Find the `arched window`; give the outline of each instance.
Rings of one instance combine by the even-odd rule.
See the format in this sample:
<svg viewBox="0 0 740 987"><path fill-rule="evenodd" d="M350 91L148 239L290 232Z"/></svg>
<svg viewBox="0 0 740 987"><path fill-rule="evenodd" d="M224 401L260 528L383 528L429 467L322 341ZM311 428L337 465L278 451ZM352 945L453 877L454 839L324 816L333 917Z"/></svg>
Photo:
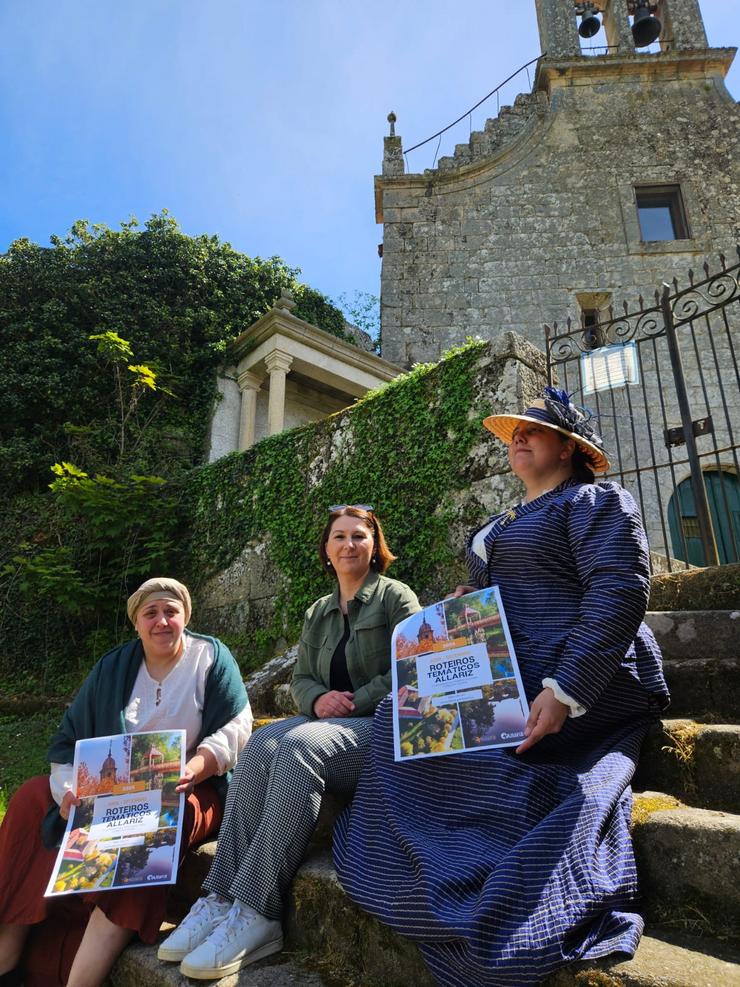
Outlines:
<svg viewBox="0 0 740 987"><path fill-rule="evenodd" d="M703 475L720 564L740 562L740 487L734 468L704 470ZM668 505L668 516L674 557L700 567L706 565L705 553L700 537L696 508L689 478L680 483Z"/></svg>

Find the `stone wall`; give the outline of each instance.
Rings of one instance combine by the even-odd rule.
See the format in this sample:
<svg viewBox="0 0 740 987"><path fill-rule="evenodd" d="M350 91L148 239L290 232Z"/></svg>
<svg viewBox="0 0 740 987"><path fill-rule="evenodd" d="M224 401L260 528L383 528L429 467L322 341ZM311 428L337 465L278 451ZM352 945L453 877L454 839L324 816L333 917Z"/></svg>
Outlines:
<svg viewBox="0 0 740 987"><path fill-rule="evenodd" d="M683 284L687 270L720 251L731 254L740 236L740 111L722 84L722 59L675 52L658 55L608 56L540 64L538 99L520 100L513 136L493 140L499 117L433 171L378 179L383 236L381 309L383 357L401 365L434 358L472 332L491 339L507 329L518 332L540 347L544 345L543 324L580 318L580 302L599 309L626 299L634 306L640 293L651 299L656 288L676 275ZM634 185L679 183L692 236L686 240L643 242L638 225Z"/></svg>
<svg viewBox="0 0 740 987"><path fill-rule="evenodd" d="M358 441L359 420L362 416L378 436L394 434L400 447L413 428L415 437L404 453L404 468L371 481L363 479L362 501L375 503L398 559L389 573L407 581L428 602L463 578L462 553L466 531L521 495L520 483L510 474L504 446L478 425L483 416L492 412L524 408L541 389L545 380L543 354L510 332L498 340L447 358L442 364L400 378L343 413L268 440L243 453L202 468L201 489L194 494L191 537L194 546L197 628L231 641L245 668L257 665L248 649L263 646L262 658L291 644L296 632L284 602L304 584L305 605L331 589L313 547L324 520L327 503L359 500L359 492L348 486L331 486L339 468L349 485L364 476L370 451ZM295 553L305 548L309 573L290 571L291 547L281 557L269 522L258 531L249 516L264 493L256 484L267 482L258 463L262 450L281 442L280 461L300 457L295 474L301 478L301 490L290 489L291 510L297 517ZM442 518L450 562L421 577L409 559L422 557L428 548L419 542L430 512ZM465 379L456 383L464 430L472 426L472 441L467 445L446 425L441 434L436 422L455 362L466 361ZM441 441L444 453L449 443L448 471L442 495L430 504L425 472ZM426 390L425 405L411 413L407 391L418 387L421 372ZM199 562L219 553L220 565L204 579ZM227 496L212 493L228 470ZM316 532L308 539L300 534L307 515ZM441 558L440 545L433 546Z"/></svg>

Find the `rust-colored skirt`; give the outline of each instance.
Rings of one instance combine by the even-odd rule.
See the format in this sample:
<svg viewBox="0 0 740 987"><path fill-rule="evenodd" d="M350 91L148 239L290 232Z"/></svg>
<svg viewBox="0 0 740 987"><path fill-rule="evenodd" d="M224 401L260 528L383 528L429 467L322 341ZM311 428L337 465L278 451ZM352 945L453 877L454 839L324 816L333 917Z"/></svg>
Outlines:
<svg viewBox="0 0 740 987"><path fill-rule="evenodd" d="M38 776L28 780L13 796L0 830L0 924L34 925L22 958L25 987L60 987L66 983L72 962L80 943L91 912L97 906L113 924L135 931L144 942L151 943L155 941L166 912L167 886L143 887L73 895L49 899L43 897L57 854L57 850L46 850L41 841L40 828L41 822L52 803L48 776ZM217 834L221 822L222 806L212 786L206 781L196 786L186 800L181 847L181 860L189 848Z"/></svg>

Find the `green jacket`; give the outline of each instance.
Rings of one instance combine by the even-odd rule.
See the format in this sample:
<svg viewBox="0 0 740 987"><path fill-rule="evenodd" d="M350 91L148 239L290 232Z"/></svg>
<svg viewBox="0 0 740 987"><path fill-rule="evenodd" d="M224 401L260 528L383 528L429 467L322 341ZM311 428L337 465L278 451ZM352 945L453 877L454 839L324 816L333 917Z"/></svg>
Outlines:
<svg viewBox="0 0 740 987"><path fill-rule="evenodd" d="M354 717L371 715L380 701L391 689L390 646L393 629L403 620L421 609L415 593L406 584L371 571L353 600L348 603L350 635L346 645L347 670L355 687L354 700ZM300 712L307 716L313 716L313 704L318 697L330 689L330 667L333 654L344 633L344 620L339 604L339 589L337 585L333 593L316 601L306 613L291 685L292 693Z"/></svg>

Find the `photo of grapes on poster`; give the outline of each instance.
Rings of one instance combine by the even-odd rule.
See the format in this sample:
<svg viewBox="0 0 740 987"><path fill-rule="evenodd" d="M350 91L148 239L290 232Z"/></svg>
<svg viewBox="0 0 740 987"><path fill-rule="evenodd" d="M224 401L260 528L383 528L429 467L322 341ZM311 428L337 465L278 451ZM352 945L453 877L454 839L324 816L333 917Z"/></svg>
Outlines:
<svg viewBox="0 0 740 987"><path fill-rule="evenodd" d="M46 897L119 888L176 883L185 795L175 791L185 765L185 730L163 731L90 738L77 741L73 769L73 789L82 802L70 808L67 826L46 893Z"/></svg>
<svg viewBox="0 0 740 987"><path fill-rule="evenodd" d="M496 747L518 746L524 739L524 730L529 711L498 587L495 586L432 604L397 625L392 638L392 691L394 714L395 761L400 761Z"/></svg>

